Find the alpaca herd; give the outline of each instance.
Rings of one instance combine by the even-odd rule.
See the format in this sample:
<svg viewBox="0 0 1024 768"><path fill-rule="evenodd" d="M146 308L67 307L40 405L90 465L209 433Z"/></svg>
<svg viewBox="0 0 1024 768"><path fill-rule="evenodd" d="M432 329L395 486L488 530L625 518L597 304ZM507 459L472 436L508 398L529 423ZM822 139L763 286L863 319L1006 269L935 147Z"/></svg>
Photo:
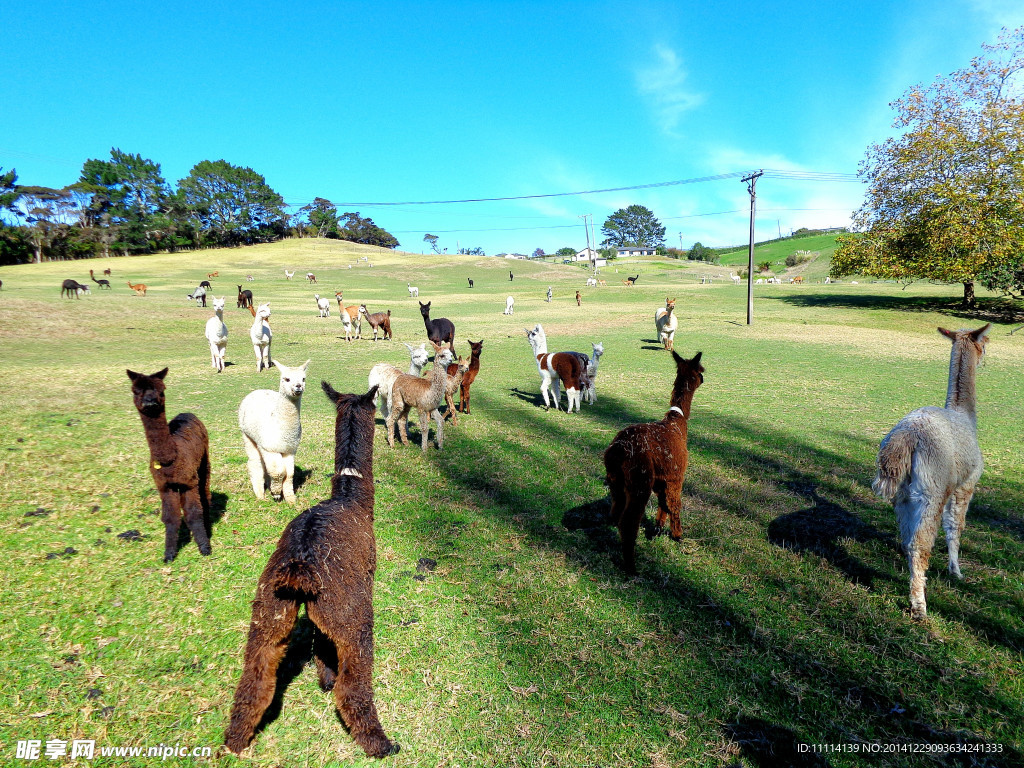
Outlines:
<svg viewBox="0 0 1024 768"><path fill-rule="evenodd" d="M368 756L383 757L399 751L381 727L373 699L373 585L375 569L373 449L376 409L380 410L388 446L409 445L408 420L412 408L417 410L421 453L428 451L430 420L434 421L436 449L443 450L445 420L470 413L470 390L479 373L484 339L469 343L469 357L456 356L452 320L430 317L431 303L418 302L433 360L427 346L404 343L410 357L407 370L383 361L370 368L366 394L340 394L324 381L321 386L335 408L335 457L330 498L311 506L289 522L259 579L240 678L225 735L226 748L238 754L250 744L274 694L277 673L300 609L304 604L313 629L313 652L322 689L333 690L336 709L352 737ZM894 506L909 567L911 616L926 619L925 576L940 522L947 535L950 573L960 579L959 548L967 510L984 465L977 441L975 378L991 326L971 331L938 329L952 344L945 408L920 408L901 419L881 443L872 490ZM657 498L656 526L676 541L682 537L682 488L688 465L688 428L694 394L705 381L701 352L686 360L673 349L678 320L673 297L654 313L658 340L673 358L675 373L668 410L660 421L629 426L619 431L603 453L604 475L611 502L610 521L618 528L622 567L628 574L637 574L636 541L650 496ZM165 368L150 376L126 371L150 451L150 471L161 499L165 563L174 560L182 522L203 555L210 555L210 456L207 430L195 414L181 413L168 423L165 412ZM271 357L270 303L255 304L239 284L238 306L247 308L254 318L250 331L258 373L274 365L280 375L279 390L259 389L247 393L238 406L238 419L254 496L295 504L295 457L302 437L301 407L309 361L292 368ZM593 342L591 352L549 352L546 332L540 323L525 331L538 370L544 408L560 410L561 388L567 393L566 414L596 403L596 379L604 344ZM370 313L365 303L345 307L340 290L335 296L347 339L359 338L363 319L385 340L392 339L391 311ZM224 318L225 298L212 297L214 314L204 325L214 370L224 372L228 331ZM314 293L320 319L330 317L331 301ZM82 284L67 280L62 293L81 295ZM201 286L188 297L205 302L206 290ZM410 298L418 298L419 290L408 284Z"/></svg>

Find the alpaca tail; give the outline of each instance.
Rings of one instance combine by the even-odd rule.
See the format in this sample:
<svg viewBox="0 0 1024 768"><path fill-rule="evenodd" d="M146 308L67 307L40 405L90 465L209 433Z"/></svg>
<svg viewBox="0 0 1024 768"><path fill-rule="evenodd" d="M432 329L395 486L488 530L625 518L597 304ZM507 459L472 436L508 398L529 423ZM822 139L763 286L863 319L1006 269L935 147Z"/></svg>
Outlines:
<svg viewBox="0 0 1024 768"><path fill-rule="evenodd" d="M287 561L277 568L272 580L273 589L285 589L310 595L315 595L319 593L321 585L321 581L310 564L303 560L294 558Z"/></svg>
<svg viewBox="0 0 1024 768"><path fill-rule="evenodd" d="M882 441L877 460L878 470L871 487L878 496L891 502L910 474L912 467L912 458L918 442L918 436L912 429L895 429Z"/></svg>

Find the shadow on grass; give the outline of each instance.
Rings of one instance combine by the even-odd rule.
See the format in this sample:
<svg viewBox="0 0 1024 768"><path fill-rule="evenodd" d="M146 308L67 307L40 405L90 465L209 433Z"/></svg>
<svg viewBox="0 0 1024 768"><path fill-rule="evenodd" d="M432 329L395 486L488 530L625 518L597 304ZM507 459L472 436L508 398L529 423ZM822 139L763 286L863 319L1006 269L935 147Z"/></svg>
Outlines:
<svg viewBox="0 0 1024 768"><path fill-rule="evenodd" d="M905 295L854 295L822 292L779 295L765 295L758 299L764 301L779 301L806 308L835 307L863 310L887 310L892 311L947 314L977 322L987 322L1011 324L1024 323L1024 308L1018 303L1008 299L982 297L977 299L977 307L965 310L959 297L928 297Z"/></svg>
<svg viewBox="0 0 1024 768"><path fill-rule="evenodd" d="M215 527L223 517L226 512L229 496L223 492L212 491L209 513L206 517L205 522L212 546L216 543L216 532ZM178 536L178 554L192 541L192 535L182 518Z"/></svg>
<svg viewBox="0 0 1024 768"><path fill-rule="evenodd" d="M986 679L990 674L960 660L947 646L932 643L923 654L927 627L911 623L904 610L891 611L882 600L852 611L855 598L814 574L819 556L842 579L906 602L905 576L896 572L903 560L896 551L891 509L857 495L873 474L868 441L841 435L833 438L853 444L834 450L811 445L766 425L701 411L695 413L690 425L690 470L684 490L684 537L698 533L697 545L743 580L708 581L703 573L688 573L686 557L663 557L649 547L638 553L639 578L630 580L611 564L607 553L618 550L618 534L608 526L607 499L601 498L579 505L557 472L540 472L552 444L581 459L578 472L602 475L600 456L614 432L629 424L651 420L631 402L604 395L598 405L570 418L535 408L503 408L503 425L524 438L513 453L467 431L430 459L465 499L521 535L537 550L557 550L577 567L629 590L627 610L650 622L650 632L678 639L708 672L707 684L729 703L710 717L737 718L725 731L758 765L771 765L771 755L794 755L792 765L827 765L795 754L794 743L849 742L854 739L897 741L929 740L936 743L981 744L993 739L972 729L992 727L992 720L957 718L966 727L942 728L951 715L934 690L954 690L969 709L1002 713L996 722L1019 721L1024 711L1007 689ZM1012 615L1016 602L1004 592L987 594L977 609L950 611L991 642L1016 647L1020 628L994 626L984 618L992 614ZM763 549L769 543L801 554L807 566L779 576L780 562ZM509 658L521 656L529 668L532 652L513 636L497 633ZM988 765L1012 765L1024 760L1016 744L1004 744L1004 752ZM476 396L485 411L500 405L483 391ZM513 389L511 395L533 407L538 397ZM423 520L422 536L431 539L439 521ZM849 553L853 542L864 545L869 563ZM778 515L778 509L793 506L808 499L809 507ZM764 717L745 721L739 713L753 711ZM864 461L850 460L848 450L862 453ZM457 535L446 539L445 546L458 547ZM592 623L590 616L580 615L580 626ZM619 693L629 701L633 686ZM941 600L931 602L942 616Z"/></svg>

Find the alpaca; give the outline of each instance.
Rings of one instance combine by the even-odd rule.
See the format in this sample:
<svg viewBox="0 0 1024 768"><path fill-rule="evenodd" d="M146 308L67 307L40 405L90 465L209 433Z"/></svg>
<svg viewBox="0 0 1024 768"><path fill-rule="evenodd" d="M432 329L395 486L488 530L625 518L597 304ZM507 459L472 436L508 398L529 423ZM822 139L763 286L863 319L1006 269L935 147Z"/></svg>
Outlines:
<svg viewBox="0 0 1024 768"><path fill-rule="evenodd" d="M460 395L459 410L463 413L470 414L470 388L479 373L480 367L480 357L482 350L483 339L476 343L466 339L471 349L469 366L460 384ZM458 371L450 364L448 370L450 376L455 374Z"/></svg>
<svg viewBox="0 0 1024 768"><path fill-rule="evenodd" d="M378 363L371 368L369 376L369 385L371 389L376 387L380 403L379 406L382 416L386 419L390 410L391 402L391 393L394 380L403 372L399 368L388 363ZM430 360L424 344L414 347L405 342L410 354L410 365L407 374L413 376L419 377L425 364Z"/></svg>
<svg viewBox="0 0 1024 768"><path fill-rule="evenodd" d="M198 417L191 413L180 413L168 423L165 410L165 378L169 370L165 368L149 376L128 370L134 402L141 418L150 452L150 471L161 499L161 519L165 526L164 563L172 562L177 553L178 535L183 519L203 556L212 553L209 538L210 482L209 444L207 430Z"/></svg>
<svg viewBox="0 0 1024 768"><path fill-rule="evenodd" d="M625 571L636 574L635 555L636 538L648 499L653 491L658 499L657 527L663 528L667 517L670 522L670 537L677 541L682 535L680 518L681 492L688 461L687 432L693 394L704 381L700 351L689 361L671 351L677 370L668 412L660 422L629 426L618 433L604 454L606 480L611 496L611 518L619 530Z"/></svg>
<svg viewBox="0 0 1024 768"><path fill-rule="evenodd" d="M506 305L503 314L508 315L512 315L514 312L514 305L515 301L513 296L508 296L506 300Z"/></svg>
<svg viewBox="0 0 1024 768"><path fill-rule="evenodd" d="M467 278L468 282L468 287L470 288L474 288L474 280L470 278Z"/></svg>
<svg viewBox="0 0 1024 768"><path fill-rule="evenodd" d="M418 298L419 293L418 287L414 287L407 283L407 287L409 292L410 297L414 297Z"/></svg>
<svg viewBox="0 0 1024 768"><path fill-rule="evenodd" d="M387 340L392 338L391 326L390 323L391 311L389 310L385 313L369 313L365 303L359 306L359 312L365 317L373 329L374 336L373 340L377 341L378 329L381 331L383 340Z"/></svg>
<svg viewBox="0 0 1024 768"><path fill-rule="evenodd" d="M345 331L345 341L353 341L352 330L352 320L348 313L339 301L339 316Z"/></svg>
<svg viewBox="0 0 1024 768"><path fill-rule="evenodd" d="M237 308L247 308L253 306L253 294L249 289L243 290L242 286L238 284L237 288L238 292L237 301Z"/></svg>
<svg viewBox="0 0 1024 768"><path fill-rule="evenodd" d="M978 363L983 356L991 323L978 329L952 331L939 327L938 331L952 341L946 402L944 408L926 407L914 411L901 419L882 441L877 459L878 470L871 489L881 498L893 502L900 530L901 542L910 570L910 600L912 618L922 620L927 616L925 593L926 573L940 521L946 533L949 572L958 579L962 577L959 565L959 548L967 510L984 466L977 439L975 377Z"/></svg>
<svg viewBox="0 0 1024 768"><path fill-rule="evenodd" d="M339 312L343 310L343 291L335 291L335 297L338 304Z"/></svg>
<svg viewBox="0 0 1024 768"><path fill-rule="evenodd" d="M663 343L665 350L671 351L674 343L674 334L677 328L677 317L674 313L675 303L675 298L666 298L666 307L657 309L655 313L655 320L656 330L660 342Z"/></svg>
<svg viewBox="0 0 1024 768"><path fill-rule="evenodd" d="M228 337L228 330L223 318L226 297L219 298L213 297L213 305L215 316L208 319L205 329L205 337L209 342L211 354L212 367L219 372L223 372L225 365L225 356Z"/></svg>
<svg viewBox="0 0 1024 768"><path fill-rule="evenodd" d="M110 268L106 268L105 270L104 268L103 274L107 277L108 277L112 276L112 272Z"/></svg>
<svg viewBox="0 0 1024 768"><path fill-rule="evenodd" d="M555 409L559 410L560 392L559 381L565 384L568 402L567 413L571 413L574 405L577 413L580 409L580 378L583 371L583 365L576 353L560 353L548 354L547 349L546 335L541 325L537 324L533 330L525 330L541 376L541 391L547 411L550 407L548 389L552 390Z"/></svg>
<svg viewBox="0 0 1024 768"><path fill-rule="evenodd" d="M314 273L310 272L306 273L306 277L309 283L317 283L317 279Z"/></svg>
<svg viewBox="0 0 1024 768"><path fill-rule="evenodd" d="M206 289L208 291L212 291L212 285L209 280L204 280L200 282L199 287Z"/></svg>
<svg viewBox="0 0 1024 768"><path fill-rule="evenodd" d="M207 294L206 289L200 286L195 289L192 294L187 295L187 299L196 301L198 306L201 301L201 306L205 308L206 306L206 298Z"/></svg>
<svg viewBox="0 0 1024 768"><path fill-rule="evenodd" d="M363 395L338 393L325 382L321 386L336 408L335 439L335 465L330 498L302 512L287 525L260 578L253 607L242 673L236 692L225 737L226 748L237 754L249 745L262 718L274 696L277 670L285 651L301 605L305 603L308 617L314 623L313 646L321 689L333 691L335 706L355 742L371 757L384 757L399 751L399 745L390 741L381 726L373 699L373 586L376 563L374 527L373 428L373 389Z"/></svg>
<svg viewBox="0 0 1024 768"><path fill-rule="evenodd" d="M429 438L429 418L433 418L436 425L435 442L439 451L443 446L443 420L438 409L444 398L447 379L446 366L454 359L450 349L434 344L435 352L433 369L430 379L425 379L404 374L397 376L392 386L391 405L386 421L386 434L389 446L394 447L394 425L397 418L400 439L404 445L408 445L407 426L408 415L412 407L417 408L421 433L421 450L426 451Z"/></svg>
<svg viewBox="0 0 1024 768"><path fill-rule="evenodd" d="M426 330L428 338L431 342L438 345L443 344L449 344L453 343L455 331L455 326L448 318L438 318L431 320L429 316L431 301L424 304L419 302L420 309Z"/></svg>
<svg viewBox="0 0 1024 768"><path fill-rule="evenodd" d="M582 397L591 405L596 404L596 377L600 358L604 352L603 343L592 343L592 355L585 365L584 370L582 393Z"/></svg>
<svg viewBox="0 0 1024 768"><path fill-rule="evenodd" d="M296 502L293 486L295 456L301 437L300 409L309 359L302 366L290 367L274 361L280 372L279 391L256 390L248 394L242 401L239 408L239 422L248 458L248 470L255 495L259 499L265 499L264 489L268 480L272 497L279 501L283 497L291 505Z"/></svg>
<svg viewBox="0 0 1024 768"><path fill-rule="evenodd" d="M321 298L319 294L313 294L317 303L320 318L325 318L330 316L330 301L325 297Z"/></svg>
<svg viewBox="0 0 1024 768"><path fill-rule="evenodd" d="M269 303L260 305L258 310L253 309L253 305L248 305L254 316L254 321L250 330L250 336L256 358L256 369L258 373L271 365L271 350L272 332L269 321L271 314Z"/></svg>
<svg viewBox="0 0 1024 768"><path fill-rule="evenodd" d="M208 273L208 278L215 278L219 276L219 271L213 271L215 272Z"/></svg>
<svg viewBox="0 0 1024 768"><path fill-rule="evenodd" d="M351 327L355 328L355 338L361 338L361 332L362 314L360 311L360 305L352 305L342 308L339 300L339 305L342 316L342 322L346 327L346 339L350 341ZM346 316L349 322L345 323Z"/></svg>
<svg viewBox="0 0 1024 768"><path fill-rule="evenodd" d="M285 274L286 276L286 280L290 280L294 277L295 273L295 271L290 272L286 269L284 269Z"/></svg>
<svg viewBox="0 0 1024 768"><path fill-rule="evenodd" d="M577 307L581 306L581 294L579 290L578 291L577 289L575 298L577 303Z"/></svg>
<svg viewBox="0 0 1024 768"><path fill-rule="evenodd" d="M460 356L456 362L449 363L446 369L447 383L446 381L445 394L446 412L444 416L444 420L452 419L454 426L458 426L457 413L453 397L456 391L459 391L465 375L468 370L470 363Z"/></svg>
<svg viewBox="0 0 1024 768"><path fill-rule="evenodd" d="M254 276L250 274L246 274L246 281L251 282L255 280Z"/></svg>
<svg viewBox="0 0 1024 768"><path fill-rule="evenodd" d="M553 295L553 291L551 286L549 286L546 293L546 302L550 303L552 301Z"/></svg>
<svg viewBox="0 0 1024 768"><path fill-rule="evenodd" d="M133 290L137 295L146 296L147 286L142 283L132 285L128 280L128 287Z"/></svg>
<svg viewBox="0 0 1024 768"><path fill-rule="evenodd" d="M627 277L623 282L623 284L631 287L635 285L636 281L639 279L639 275L633 277Z"/></svg>
<svg viewBox="0 0 1024 768"><path fill-rule="evenodd" d="M94 276L93 271L91 268L89 271L90 277L92 281L98 284L100 288L111 289L111 285L109 280L103 279L96 279Z"/></svg>

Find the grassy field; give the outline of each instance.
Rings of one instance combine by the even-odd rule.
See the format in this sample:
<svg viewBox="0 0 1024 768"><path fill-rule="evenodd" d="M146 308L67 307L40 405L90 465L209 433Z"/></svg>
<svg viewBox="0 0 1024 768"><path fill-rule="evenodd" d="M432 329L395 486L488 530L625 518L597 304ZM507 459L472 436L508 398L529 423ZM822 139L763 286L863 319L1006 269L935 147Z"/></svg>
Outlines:
<svg viewBox="0 0 1024 768"><path fill-rule="evenodd" d="M608 287L585 289L579 267L513 262L473 257L405 255L334 242L299 240L245 249L0 268L0 554L5 598L0 609L0 764L14 764L18 740L93 739L101 746L211 746L213 759L169 759L166 764L282 766L371 765L344 731L309 661L309 623L297 627L267 724L241 760L218 752L238 678L256 580L294 508L252 497L237 422L237 404L254 388L277 388L277 371L255 373L247 311L234 308L239 282L273 307L274 356L290 366L311 359L300 452L299 510L329 495L334 412L318 385L323 378L340 391L364 391L372 363L409 361L403 342L424 341L422 322L407 282L457 327L457 350L467 354L466 338L485 340L471 414L446 430L444 451L387 447L381 427L376 437L376 699L385 731L403 747L385 766L1015 766L1024 762L1024 523L1023 334L1007 335L1019 317L988 295L978 316L958 312L959 287L848 284L756 286L755 325L745 326L745 286L697 283L699 264L647 265L635 289L619 285L631 263L605 269ZM963 534L962 583L949 578L941 540L929 571L927 623L909 620L906 565L896 548L894 513L869 492L878 442L905 412L944 400L950 346L935 327L975 327L996 322L978 381L980 443L987 464ZM702 349L706 380L694 399L681 542L645 531L638 544L639 578L620 571L616 532L604 523L603 450L622 426L663 417L675 367L654 341L653 313L668 295L677 296L677 350L688 357ZM209 428L213 461L213 555L203 559L191 542L165 567L158 499L147 469L148 452L124 368L150 373L168 365L168 412L194 411ZM604 343L596 404L570 416L540 407L539 378L523 329L543 322L553 352ZM341 289L347 302L392 311L395 341L345 343L337 315L319 320L313 296ZM185 301L185 294L215 269L214 294L228 294L229 368L214 374L202 330L210 312ZM60 282L111 266L113 290L61 301ZM79 765L157 765L160 759L97 758ZM129 292L128 279L150 285L145 299ZM815 754L803 745L829 745L849 751ZM501 314L508 293L517 298L514 316ZM315 270L319 287L298 279Z"/></svg>

